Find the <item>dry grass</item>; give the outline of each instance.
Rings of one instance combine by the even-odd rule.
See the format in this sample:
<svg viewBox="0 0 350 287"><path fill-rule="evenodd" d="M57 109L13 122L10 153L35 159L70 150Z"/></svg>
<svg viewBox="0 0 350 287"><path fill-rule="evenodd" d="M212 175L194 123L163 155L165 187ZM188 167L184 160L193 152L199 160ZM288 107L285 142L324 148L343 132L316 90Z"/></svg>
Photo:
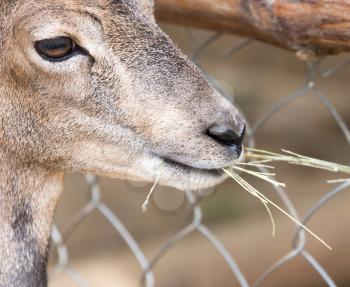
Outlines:
<svg viewBox="0 0 350 287"><path fill-rule="evenodd" d="M148 194L147 195L146 199L143 203L142 208L142 210L144 213L147 212L150 202L150 198L154 191L157 184L158 184L160 176L160 174L159 174L155 182L151 188Z"/></svg>
<svg viewBox="0 0 350 287"><path fill-rule="evenodd" d="M282 150L283 154L275 153L263 150L249 148L245 148L246 153L245 156L247 160L254 160L246 163L239 163L236 165L223 169L231 178L247 191L261 201L265 207L271 219L273 231L272 233L274 236L276 227L269 205L271 205L277 209L310 234L330 250L331 248L328 244L308 228L275 203L268 198L239 175L235 172L237 171L249 174L265 181L277 187L280 186L284 187L286 185L272 178L277 174L266 172L262 172L249 169L250 167L254 168L274 169L274 167L266 164L274 162L284 162L295 165L304 166L320 169L332 172L350 174L350 167L348 166L318 159L302 155L286 150ZM345 179L329 180L328 183L338 183L350 180L350 178Z"/></svg>
<svg viewBox="0 0 350 287"><path fill-rule="evenodd" d="M272 224L272 236L275 236L276 226L272 213L269 206L270 205L274 207L315 238L330 250L332 249L326 242L282 208L268 198L244 179L236 172L241 172L258 178L271 184L276 187L285 187L285 184L274 179L277 173L271 172L263 172L254 170L251 168L262 168L265 170L273 170L276 168L266 163L280 162L284 162L295 165L304 166L320 169L332 172L350 174L350 166L343 165L306 156L282 149L283 154L280 154L263 150L249 148L245 148L246 153L245 158L252 161L247 162L237 163L234 165L223 169L224 172L244 189L261 201L268 213ZM149 192L142 206L143 213L147 211L151 197L159 180L159 175ZM328 183L338 183L350 180L350 178L343 179L329 180Z"/></svg>
<svg viewBox="0 0 350 287"><path fill-rule="evenodd" d="M262 164L274 162L286 162L290 164L315 168L337 173L342 173L350 175L350 166L340 164L328 161L318 159L302 155L286 150L282 149L283 154L275 153L263 150L249 148L245 148L246 152L246 158L255 160L254 164ZM346 179L336 180L337 182L350 180L350 178Z"/></svg>

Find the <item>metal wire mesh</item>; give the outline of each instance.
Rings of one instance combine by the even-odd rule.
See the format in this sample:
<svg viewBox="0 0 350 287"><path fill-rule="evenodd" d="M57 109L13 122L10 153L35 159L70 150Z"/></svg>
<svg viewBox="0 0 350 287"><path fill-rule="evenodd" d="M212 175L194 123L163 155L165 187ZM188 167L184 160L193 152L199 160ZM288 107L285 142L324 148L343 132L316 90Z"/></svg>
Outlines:
<svg viewBox="0 0 350 287"><path fill-rule="evenodd" d="M154 268L162 257L174 246L180 241L194 232L198 232L211 243L218 253L222 256L237 280L236 285L244 287L253 286L257 287L262 285L270 275L276 272L289 261L302 256L328 286L336 286L334 280L306 248L306 237L302 229L296 228L295 236L291 240L292 250L276 262L260 275L254 283L249 283L236 262L227 249L202 222L202 211L199 205L200 199L196 194L190 191L186 191L186 198L190 204L193 212L192 220L186 227L179 231L170 239L162 244L152 257L147 258L128 230L119 219L101 199L98 178L93 176L86 176L86 180L90 187L90 198L84 207L75 214L61 231L54 227L52 235L53 246L58 255L58 261L50 276L52 277L60 273L64 272L80 286L90 286L70 265L68 251L65 242L77 227L81 223L89 217L94 210L102 214L115 230L125 241L139 263L141 271L140 285L150 287L155 286ZM348 144L350 145L350 130L336 109L319 88L319 81L332 77L349 64L349 59L324 71L320 68L323 58L306 64L306 77L305 84L280 100L274 103L266 113L253 125L248 123L248 146L255 147L255 134L279 111L287 107L292 101L311 93L315 96L316 100L323 104L342 132ZM313 217L317 215L318 211L338 195L349 188L350 180L340 184L320 198L316 204L310 207L304 218L300 217L295 207L284 189L280 187L274 187L276 193L291 215L300 220L306 225ZM192 60L200 66L202 56L206 48L221 37L222 33L216 33L197 47L193 47ZM225 52L223 57L229 57L248 46L252 41L243 39ZM210 74L206 73L208 78L219 91L225 93ZM265 172L264 168L260 169Z"/></svg>

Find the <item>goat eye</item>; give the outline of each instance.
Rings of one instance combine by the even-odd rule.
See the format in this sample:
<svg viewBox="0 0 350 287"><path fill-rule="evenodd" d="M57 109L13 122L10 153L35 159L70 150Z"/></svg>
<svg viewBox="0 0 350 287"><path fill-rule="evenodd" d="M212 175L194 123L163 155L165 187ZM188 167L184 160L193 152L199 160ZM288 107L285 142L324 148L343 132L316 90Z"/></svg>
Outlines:
<svg viewBox="0 0 350 287"><path fill-rule="evenodd" d="M71 39L67 37L61 36L54 38L46 39L39 41L35 43L35 48L40 55L45 59L51 61L62 61L70 57L75 54L79 51L79 46Z"/></svg>

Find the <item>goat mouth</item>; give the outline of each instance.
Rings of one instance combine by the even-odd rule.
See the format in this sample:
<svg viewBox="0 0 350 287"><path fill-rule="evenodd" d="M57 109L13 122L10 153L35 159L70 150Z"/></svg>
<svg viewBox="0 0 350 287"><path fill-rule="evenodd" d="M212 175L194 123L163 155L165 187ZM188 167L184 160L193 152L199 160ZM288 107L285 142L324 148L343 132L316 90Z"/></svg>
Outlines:
<svg viewBox="0 0 350 287"><path fill-rule="evenodd" d="M165 157L161 157L161 158L165 164L172 167L173 168L180 169L187 172L193 172L193 171L202 173L209 174L212 176L214 176L218 177L223 175L224 173L225 172L221 169L213 169L197 168L181 163Z"/></svg>

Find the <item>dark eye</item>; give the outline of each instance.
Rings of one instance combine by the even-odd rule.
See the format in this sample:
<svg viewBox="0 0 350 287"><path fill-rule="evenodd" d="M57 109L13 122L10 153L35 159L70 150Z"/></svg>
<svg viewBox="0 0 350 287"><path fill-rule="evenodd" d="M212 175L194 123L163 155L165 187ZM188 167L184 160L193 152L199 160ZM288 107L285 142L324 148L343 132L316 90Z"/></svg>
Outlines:
<svg viewBox="0 0 350 287"><path fill-rule="evenodd" d="M39 41L35 43L35 48L40 55L45 59L51 61L62 61L67 59L81 51L80 47L71 39L67 37L62 36L60 37L46 39Z"/></svg>

